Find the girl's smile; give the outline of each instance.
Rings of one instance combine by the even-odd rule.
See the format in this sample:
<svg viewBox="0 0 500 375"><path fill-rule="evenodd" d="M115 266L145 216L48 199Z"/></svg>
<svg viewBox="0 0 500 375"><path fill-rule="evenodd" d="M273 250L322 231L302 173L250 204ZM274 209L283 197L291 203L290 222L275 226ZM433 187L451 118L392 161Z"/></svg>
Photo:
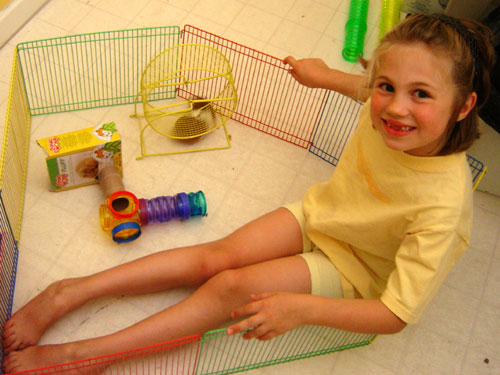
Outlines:
<svg viewBox="0 0 500 375"><path fill-rule="evenodd" d="M382 56L380 66L376 73L371 103L371 117L375 128L379 131L388 147L417 156L429 156L438 153L444 141L444 135L455 107L456 89L451 78L452 60L444 55L434 53L424 43L413 43L411 44L397 44L393 46ZM453 118L453 122L460 120L467 114L470 108L465 105L460 112L458 120Z"/></svg>
<svg viewBox="0 0 500 375"><path fill-rule="evenodd" d="M417 128L409 126L405 124L398 121L393 120L389 119L385 119L387 120L382 120L384 124L386 130L389 134L394 136L399 137L407 136L411 132Z"/></svg>

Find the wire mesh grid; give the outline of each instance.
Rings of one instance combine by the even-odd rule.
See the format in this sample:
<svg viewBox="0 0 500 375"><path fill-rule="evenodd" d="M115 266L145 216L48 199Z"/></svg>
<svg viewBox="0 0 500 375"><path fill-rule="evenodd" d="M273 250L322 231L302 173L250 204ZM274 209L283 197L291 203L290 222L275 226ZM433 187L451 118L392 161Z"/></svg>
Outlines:
<svg viewBox="0 0 500 375"><path fill-rule="evenodd" d="M139 83L142 71L150 60L163 50L179 43L180 31L177 26L166 26L85 34L20 43L18 47L25 77L30 110L32 115L46 114L133 103L140 88ZM175 98L175 88L167 87L151 93L151 99Z"/></svg>
<svg viewBox="0 0 500 375"><path fill-rule="evenodd" d="M487 169L485 165L480 161L476 159L470 155L467 155L467 160L471 169L473 181L473 186L474 190L476 189L485 173Z"/></svg>
<svg viewBox="0 0 500 375"><path fill-rule="evenodd" d="M234 85L230 64L222 53L216 49L206 45L191 43L183 43L171 47L158 54L146 67L141 77L140 84L141 89L137 97L142 99L142 114L138 113L136 104L134 117L138 117L141 128L140 135L142 157L147 156L221 149L230 147L230 142L225 123L232 115L236 107L237 99L236 89ZM152 129L158 134L172 139L197 141L200 137L223 126L226 140L220 144L205 145L201 148L169 147L163 138L159 152L150 152L151 148L146 146L146 138L150 146L154 134L147 130ZM150 96L156 89L169 88L177 91L177 100L150 101ZM146 121L142 124L141 118Z"/></svg>
<svg viewBox="0 0 500 375"><path fill-rule="evenodd" d="M3 144L0 165L0 327L2 331L5 323L11 315L18 258L18 241L20 236L26 179L26 173L28 153L28 144L31 119L24 89L24 82L19 62L18 53L15 49L7 108L7 114L3 138ZM4 350L2 341L0 345L0 359L3 363Z"/></svg>
<svg viewBox="0 0 500 375"><path fill-rule="evenodd" d="M0 327L2 332L5 324L11 315L18 260L19 252L16 242L8 224L8 218L7 218L3 199L0 199ZM0 364L3 363L4 351L3 340L0 340Z"/></svg>
<svg viewBox="0 0 500 375"><path fill-rule="evenodd" d="M336 165L348 140L356 128L358 118L362 103L355 101L336 92L328 92L327 96L315 129L309 151L331 164Z"/></svg>
<svg viewBox="0 0 500 375"><path fill-rule="evenodd" d="M15 53L4 134L0 176L1 192L0 216L1 254L0 317L2 326L11 313L23 206L31 115L46 114L133 103L139 88L139 79L146 64L162 50L179 41L179 30L176 26L89 34L31 42L21 43ZM190 26L185 26L182 42L204 43L218 49L227 56L233 67L234 80L241 100L232 119L311 151L330 163L336 164L345 143L354 129L360 104L334 93L300 86L287 72L281 60ZM219 332L212 332L203 338L201 350L197 339L176 341L174 349L167 343L164 351L174 351L183 356L193 352L191 346L195 347L196 355L189 355L189 359L169 363L194 363L196 370L190 365L178 370L178 366L163 365L159 362L141 358L152 354L140 348L133 357L119 357L119 354L30 372L34 374L57 373L69 373L84 366L111 374L146 373L157 372L156 367L170 368L165 374L189 374L230 373L368 344L374 336L352 334L327 328L314 327L290 333L269 343L238 340L237 336L229 337ZM469 161L477 184L485 169L481 162L469 156ZM157 99L161 100L176 95L171 89L157 92Z"/></svg>
<svg viewBox="0 0 500 375"><path fill-rule="evenodd" d="M179 97L194 100L201 100L209 102L213 108L222 118L226 119L231 117L236 109L237 97L236 89L233 80L231 65L225 56L218 49L202 44L188 43L184 43L178 46L180 55L179 61L178 74L184 78L177 87Z"/></svg>
<svg viewBox="0 0 500 375"><path fill-rule="evenodd" d="M352 333L320 326L303 326L283 334L271 340L266 341L252 340L243 340L240 335L228 336L223 329L209 332L202 337L201 344L200 359L197 366L196 375L203 375L229 374L311 357L367 345L373 341L376 335Z"/></svg>
<svg viewBox="0 0 500 375"><path fill-rule="evenodd" d="M285 64L279 59L202 30L187 24L183 30L183 43L196 43L208 45L217 49L226 56L232 68L234 81L238 94L238 105L232 119L271 135L287 141L303 148L309 147L312 133L326 94L326 90L310 89L297 83L287 72Z"/></svg>
<svg viewBox="0 0 500 375"><path fill-rule="evenodd" d="M32 375L79 374L94 375L194 375L198 361L201 337L197 335L187 337L183 338L132 350L74 362L19 372L15 374Z"/></svg>
<svg viewBox="0 0 500 375"><path fill-rule="evenodd" d="M327 94L324 104L313 134L309 151L333 165L336 166L344 149L347 142L356 128L359 115L363 103L351 99L332 91ZM471 171L474 191L479 184L487 169L482 162L467 154L467 161Z"/></svg>
<svg viewBox="0 0 500 375"><path fill-rule="evenodd" d="M24 88L24 81L18 56L17 49L15 52L7 107L7 112L6 121L4 129L2 153L0 163L0 185L2 200L4 203L5 215L12 230L14 237L18 241L20 236L26 179L28 155L28 144L30 132L31 120L27 99Z"/></svg>

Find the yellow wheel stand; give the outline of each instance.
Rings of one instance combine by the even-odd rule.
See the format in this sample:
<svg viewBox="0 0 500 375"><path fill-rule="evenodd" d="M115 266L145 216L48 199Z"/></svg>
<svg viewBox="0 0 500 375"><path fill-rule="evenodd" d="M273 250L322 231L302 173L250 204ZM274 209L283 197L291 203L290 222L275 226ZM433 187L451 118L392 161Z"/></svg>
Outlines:
<svg viewBox="0 0 500 375"><path fill-rule="evenodd" d="M141 155L136 159L141 159L146 156L181 153L230 148L231 142L225 124L235 111L237 104L237 95L229 62L225 56L216 49L206 45L198 44L180 44L167 49L158 54L146 67L141 77L140 86L140 92L136 95L134 117L145 118L146 124L140 123L140 133ZM212 146L196 149L184 147L180 149L148 153L145 146L146 131L150 128L162 136L188 144L194 144L202 137L212 132L222 126L224 130L225 140L223 145ZM143 115L138 114L137 107L138 101L142 101ZM168 91L172 93L171 99L162 99Z"/></svg>

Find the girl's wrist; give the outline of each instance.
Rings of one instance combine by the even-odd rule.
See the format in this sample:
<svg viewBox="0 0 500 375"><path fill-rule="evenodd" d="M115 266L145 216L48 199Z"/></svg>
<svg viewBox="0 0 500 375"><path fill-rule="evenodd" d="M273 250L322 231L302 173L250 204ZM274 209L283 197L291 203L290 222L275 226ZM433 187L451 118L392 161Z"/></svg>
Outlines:
<svg viewBox="0 0 500 375"><path fill-rule="evenodd" d="M360 101L365 101L369 96L368 92L364 87L364 77L361 75L357 75L349 73L344 72L336 69L330 69L330 71L324 82L325 84L323 88L331 90L336 91L344 95Z"/></svg>
<svg viewBox="0 0 500 375"><path fill-rule="evenodd" d="M324 307L324 297L321 297L309 294L304 295L300 295L304 297L300 299L301 307L300 321L300 325L322 325L321 317L321 312Z"/></svg>

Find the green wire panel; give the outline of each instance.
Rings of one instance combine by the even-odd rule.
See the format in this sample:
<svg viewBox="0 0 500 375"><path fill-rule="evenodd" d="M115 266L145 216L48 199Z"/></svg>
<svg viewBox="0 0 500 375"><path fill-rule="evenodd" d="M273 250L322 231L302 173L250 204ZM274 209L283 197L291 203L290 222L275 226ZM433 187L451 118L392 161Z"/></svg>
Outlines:
<svg viewBox="0 0 500 375"><path fill-rule="evenodd" d="M208 332L202 337L201 344L200 356L196 370L196 375L229 374L287 362L367 345L371 343L376 336L371 334L358 334L320 326L303 326L267 341L252 340L243 340L240 335L228 336L223 329Z"/></svg>
<svg viewBox="0 0 500 375"><path fill-rule="evenodd" d="M83 34L21 43L17 46L25 79L25 86L32 115L47 114L134 103L135 97L140 90L140 82L141 74L149 61L162 51L180 42L180 29L176 26L147 28ZM160 88L150 94L150 100L176 98L175 87Z"/></svg>

